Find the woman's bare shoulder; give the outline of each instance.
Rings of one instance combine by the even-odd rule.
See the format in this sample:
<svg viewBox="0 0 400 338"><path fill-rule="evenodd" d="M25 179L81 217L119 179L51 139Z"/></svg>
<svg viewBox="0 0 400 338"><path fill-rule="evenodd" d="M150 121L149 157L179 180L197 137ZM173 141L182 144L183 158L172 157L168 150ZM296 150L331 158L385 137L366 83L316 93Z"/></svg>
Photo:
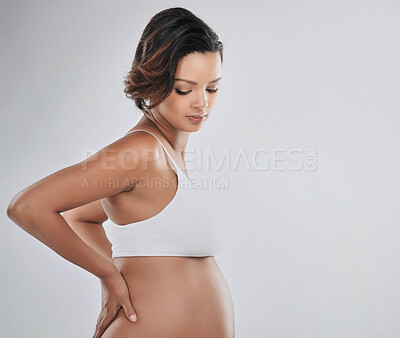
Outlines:
<svg viewBox="0 0 400 338"><path fill-rule="evenodd" d="M123 136L102 148L91 156L80 162L59 170L34 183L16 194L10 204L14 211L23 210L23 214L31 214L30 210L34 212L47 209L56 212L62 212L88 204L106 197L112 196L125 190L133 183L138 181L147 173L143 171L148 170L149 166L158 166L159 161L155 161L160 155L162 148L158 141L150 134L138 131Z"/></svg>

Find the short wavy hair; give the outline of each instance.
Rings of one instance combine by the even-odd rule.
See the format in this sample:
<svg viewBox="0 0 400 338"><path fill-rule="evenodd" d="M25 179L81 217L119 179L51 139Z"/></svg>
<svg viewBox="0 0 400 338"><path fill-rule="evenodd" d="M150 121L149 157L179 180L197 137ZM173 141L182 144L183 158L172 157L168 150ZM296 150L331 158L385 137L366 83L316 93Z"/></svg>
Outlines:
<svg viewBox="0 0 400 338"><path fill-rule="evenodd" d="M135 105L145 114L150 114L150 110L158 105L168 97L173 89L174 78L179 60L186 55L198 52L204 54L210 52L219 53L223 63L223 45L219 40L218 35L202 20L188 10L180 7L174 7L162 11L153 16L145 28L143 32L137 47L131 69L124 79L126 97L134 101Z"/></svg>

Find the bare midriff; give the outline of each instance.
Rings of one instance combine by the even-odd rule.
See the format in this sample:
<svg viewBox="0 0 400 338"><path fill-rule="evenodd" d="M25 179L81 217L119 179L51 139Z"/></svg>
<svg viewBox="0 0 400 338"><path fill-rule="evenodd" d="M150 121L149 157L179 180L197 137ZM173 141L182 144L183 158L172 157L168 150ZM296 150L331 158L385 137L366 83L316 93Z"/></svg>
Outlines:
<svg viewBox="0 0 400 338"><path fill-rule="evenodd" d="M131 302L135 309L138 317L137 322L130 322L127 317L122 306L117 315L103 333L102 338L159 338L231 338L235 337L233 303L227 283L213 256L201 257L157 256L137 256L133 257L114 257L114 263L125 279L129 289Z"/></svg>

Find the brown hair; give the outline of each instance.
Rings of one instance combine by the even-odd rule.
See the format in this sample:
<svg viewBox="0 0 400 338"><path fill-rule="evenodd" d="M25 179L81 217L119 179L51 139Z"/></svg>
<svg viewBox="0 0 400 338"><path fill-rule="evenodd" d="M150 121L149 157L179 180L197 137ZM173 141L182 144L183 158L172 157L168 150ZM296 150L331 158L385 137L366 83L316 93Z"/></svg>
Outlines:
<svg viewBox="0 0 400 338"><path fill-rule="evenodd" d="M204 54L208 52L219 52L223 62L223 45L219 40L218 35L202 20L186 9L179 7L174 7L162 11L153 16L145 28L138 44L132 66L124 81L125 87L124 92L127 98L132 99L137 107L145 114L150 113L149 110L155 107L167 98L172 91L176 69L180 59L189 54L199 52Z"/></svg>

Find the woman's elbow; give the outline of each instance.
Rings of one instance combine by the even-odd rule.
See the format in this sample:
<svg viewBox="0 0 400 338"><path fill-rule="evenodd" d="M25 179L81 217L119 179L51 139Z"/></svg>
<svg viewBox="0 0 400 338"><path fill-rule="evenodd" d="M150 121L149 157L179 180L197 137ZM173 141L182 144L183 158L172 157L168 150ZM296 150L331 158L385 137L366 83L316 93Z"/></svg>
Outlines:
<svg viewBox="0 0 400 338"><path fill-rule="evenodd" d="M33 207L30 203L23 198L20 197L19 198L17 194L11 201L8 206L7 209L7 215L11 220L16 221L20 221L27 218L32 213Z"/></svg>

